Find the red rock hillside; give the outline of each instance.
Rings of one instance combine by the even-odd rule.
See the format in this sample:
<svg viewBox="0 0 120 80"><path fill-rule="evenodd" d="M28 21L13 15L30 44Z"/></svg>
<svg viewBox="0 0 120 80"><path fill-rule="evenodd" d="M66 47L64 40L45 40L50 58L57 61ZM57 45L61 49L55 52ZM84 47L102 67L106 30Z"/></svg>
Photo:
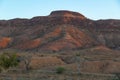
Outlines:
<svg viewBox="0 0 120 80"><path fill-rule="evenodd" d="M91 47L104 45L105 46L114 49L120 49L120 36L119 38L120 30L120 20L102 20L94 21L87 18L81 14L76 12L68 11L53 11L50 15L46 16L43 16L35 17L31 19L20 19L18 18L10 20L0 20L0 37L1 35L0 42L0 49L13 49L33 51L58 51L67 50L82 49Z"/></svg>

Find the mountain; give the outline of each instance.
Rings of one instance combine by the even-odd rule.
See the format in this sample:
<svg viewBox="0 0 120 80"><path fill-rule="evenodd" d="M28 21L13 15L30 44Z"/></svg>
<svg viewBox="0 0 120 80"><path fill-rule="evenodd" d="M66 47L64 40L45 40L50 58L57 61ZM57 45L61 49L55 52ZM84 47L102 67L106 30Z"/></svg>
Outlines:
<svg viewBox="0 0 120 80"><path fill-rule="evenodd" d="M51 14L47 16L42 16L34 17L30 19L19 19L19 18L8 20L0 20L0 48L1 50L6 49L17 49L23 51L39 51L37 52L44 51L60 51L82 49L94 47L99 46L103 46L107 48L116 49L120 49L120 35L119 37L120 31L120 20L109 19L107 20L92 20L79 13L70 11L66 11L63 10L59 11L55 11L51 12Z"/></svg>

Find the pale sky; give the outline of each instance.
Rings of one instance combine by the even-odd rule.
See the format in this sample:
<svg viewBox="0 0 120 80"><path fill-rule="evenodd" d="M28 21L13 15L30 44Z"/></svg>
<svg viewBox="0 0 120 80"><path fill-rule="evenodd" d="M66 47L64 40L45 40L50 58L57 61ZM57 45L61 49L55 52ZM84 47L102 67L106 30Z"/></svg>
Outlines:
<svg viewBox="0 0 120 80"><path fill-rule="evenodd" d="M31 18L35 16L44 16L49 15L51 11L60 10L68 10L78 12L84 15L88 18L95 20L102 19L120 19L120 0L0 0L0 20L5 19L22 18Z"/></svg>

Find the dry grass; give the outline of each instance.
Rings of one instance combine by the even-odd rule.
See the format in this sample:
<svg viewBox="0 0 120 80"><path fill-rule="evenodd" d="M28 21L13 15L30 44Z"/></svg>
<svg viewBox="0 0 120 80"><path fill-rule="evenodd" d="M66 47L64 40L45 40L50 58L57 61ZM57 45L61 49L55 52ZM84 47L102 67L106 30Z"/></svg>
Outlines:
<svg viewBox="0 0 120 80"><path fill-rule="evenodd" d="M100 74L87 74L89 73L85 74L85 73L80 75L75 73L71 73L71 75L69 71L69 73L59 74L53 73L49 72L51 73L47 72L32 72L28 73L24 73L20 74L21 73L17 74L6 74L2 75L4 74L0 75L1 79L6 80L112 80L115 76L114 75Z"/></svg>
<svg viewBox="0 0 120 80"><path fill-rule="evenodd" d="M23 72L17 71L12 73L8 73L4 75L5 74L0 74L1 79L3 77L4 79L2 80L6 80L7 76L13 79L8 79L10 80L78 80L79 77L80 79L81 80L112 80L113 77L114 79L114 75L108 75L110 72L110 74L118 72L120 72L120 56L119 51L115 51L108 49L107 49L103 47L94 47L96 48L92 48L74 51L64 52L48 53L50 52L43 53L39 53L25 52L19 53L19 56L32 56L31 61L32 64L31 65L32 67L35 67L35 69L33 68L33 70L28 73L24 73L24 70ZM66 71L64 74L59 75L55 73L55 69L60 66L65 67ZM83 74L81 75L76 74L76 71L77 73L79 68L80 70ZM96 73L97 74L92 74L92 73ZM99 75L99 74L103 74L104 75ZM42 66L43 64L44 66L44 67ZM32 71L35 70L36 70L37 71ZM17 68L20 69L22 68ZM75 73L70 73L73 72ZM85 74L88 73L90 74ZM51 72L52 71L54 72ZM104 74L105 73L107 74Z"/></svg>

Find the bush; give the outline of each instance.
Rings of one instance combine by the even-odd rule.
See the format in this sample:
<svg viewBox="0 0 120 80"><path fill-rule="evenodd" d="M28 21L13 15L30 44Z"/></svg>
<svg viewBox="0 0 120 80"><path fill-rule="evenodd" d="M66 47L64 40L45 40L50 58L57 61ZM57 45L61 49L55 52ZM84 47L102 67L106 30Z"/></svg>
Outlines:
<svg viewBox="0 0 120 80"><path fill-rule="evenodd" d="M16 67L18 64L19 63L17 59L17 55L14 53L12 54L8 53L4 53L0 55L0 67L2 71L2 69L6 70L10 68L11 67Z"/></svg>
<svg viewBox="0 0 120 80"><path fill-rule="evenodd" d="M115 77L111 80L120 80L120 73L114 73Z"/></svg>
<svg viewBox="0 0 120 80"><path fill-rule="evenodd" d="M56 69L56 73L61 74L65 71L65 68L63 67L59 67Z"/></svg>
<svg viewBox="0 0 120 80"><path fill-rule="evenodd" d="M76 56L80 56L80 53L76 53Z"/></svg>

